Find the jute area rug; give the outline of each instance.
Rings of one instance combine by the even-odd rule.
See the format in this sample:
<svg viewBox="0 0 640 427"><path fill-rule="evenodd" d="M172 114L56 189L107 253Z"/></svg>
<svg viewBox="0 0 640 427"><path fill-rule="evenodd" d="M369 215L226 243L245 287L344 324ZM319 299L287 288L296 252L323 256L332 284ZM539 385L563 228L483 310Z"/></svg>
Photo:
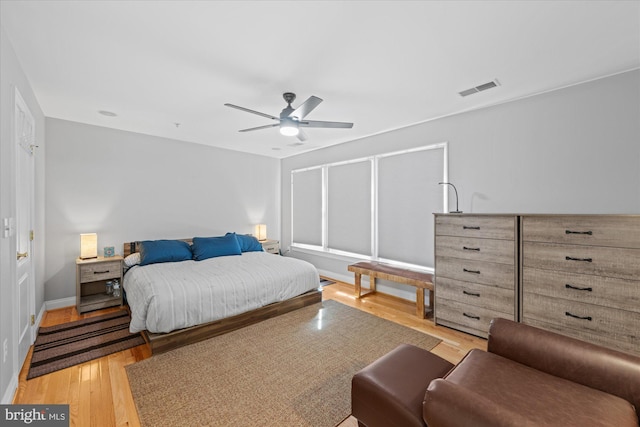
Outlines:
<svg viewBox="0 0 640 427"><path fill-rule="evenodd" d="M142 426L289 426L334 427L350 415L351 377L359 370L402 343L410 343L426 349L432 349L441 340L333 301L325 301L227 334L161 354L125 367Z"/></svg>
<svg viewBox="0 0 640 427"><path fill-rule="evenodd" d="M27 379L31 379L46 374L146 343L140 333L134 334L129 333L130 316L126 310L119 310L107 314L49 327L40 327L35 342Z"/></svg>

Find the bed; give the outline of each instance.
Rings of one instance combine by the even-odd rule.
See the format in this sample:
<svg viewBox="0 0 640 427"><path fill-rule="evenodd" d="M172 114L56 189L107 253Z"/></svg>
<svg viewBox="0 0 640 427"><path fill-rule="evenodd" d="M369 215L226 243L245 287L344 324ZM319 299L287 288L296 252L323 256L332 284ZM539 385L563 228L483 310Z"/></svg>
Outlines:
<svg viewBox="0 0 640 427"><path fill-rule="evenodd" d="M130 332L142 332L154 353L162 352L224 333L321 301L318 272L310 263L293 258L270 254L257 249L223 256L216 255L197 260L185 258L179 261L157 262L141 265L135 263L124 274L123 286L132 318ZM132 254L144 253L145 244L150 247L148 242L125 243L124 248L125 261ZM193 238L179 240L193 249L193 259L199 256Z"/></svg>

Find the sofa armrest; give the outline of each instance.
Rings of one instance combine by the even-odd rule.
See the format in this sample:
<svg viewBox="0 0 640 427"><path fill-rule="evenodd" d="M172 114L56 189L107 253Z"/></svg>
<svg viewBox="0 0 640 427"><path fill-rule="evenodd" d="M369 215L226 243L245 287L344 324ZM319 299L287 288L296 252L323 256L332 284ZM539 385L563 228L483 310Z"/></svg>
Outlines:
<svg viewBox="0 0 640 427"><path fill-rule="evenodd" d="M500 406L473 391L443 379L436 379L431 382L425 394L423 405L423 419L429 427L459 427L463 426L484 427L533 427L535 424L508 408Z"/></svg>
<svg viewBox="0 0 640 427"><path fill-rule="evenodd" d="M630 402L640 415L640 358L527 325L504 319L496 318L491 322L488 340L488 351L530 367L622 398Z"/></svg>

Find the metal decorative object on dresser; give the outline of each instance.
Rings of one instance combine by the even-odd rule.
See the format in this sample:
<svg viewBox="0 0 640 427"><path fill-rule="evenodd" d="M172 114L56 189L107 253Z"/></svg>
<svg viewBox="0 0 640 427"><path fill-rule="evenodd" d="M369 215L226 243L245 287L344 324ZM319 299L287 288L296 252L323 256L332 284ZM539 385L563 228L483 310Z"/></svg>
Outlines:
<svg viewBox="0 0 640 427"><path fill-rule="evenodd" d="M487 338L490 322L495 316L517 321L517 239L518 219L516 215L440 214L435 214L435 323Z"/></svg>

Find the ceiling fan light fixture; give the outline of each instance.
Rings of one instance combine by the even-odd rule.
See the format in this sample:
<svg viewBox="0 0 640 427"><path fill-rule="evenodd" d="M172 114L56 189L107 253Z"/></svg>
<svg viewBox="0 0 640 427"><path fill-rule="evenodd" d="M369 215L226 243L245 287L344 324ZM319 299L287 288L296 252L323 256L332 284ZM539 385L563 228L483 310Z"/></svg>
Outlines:
<svg viewBox="0 0 640 427"><path fill-rule="evenodd" d="M283 118L280 127L280 132L282 135L289 136L297 136L299 133L298 122L292 119L289 119L285 118L284 120Z"/></svg>

